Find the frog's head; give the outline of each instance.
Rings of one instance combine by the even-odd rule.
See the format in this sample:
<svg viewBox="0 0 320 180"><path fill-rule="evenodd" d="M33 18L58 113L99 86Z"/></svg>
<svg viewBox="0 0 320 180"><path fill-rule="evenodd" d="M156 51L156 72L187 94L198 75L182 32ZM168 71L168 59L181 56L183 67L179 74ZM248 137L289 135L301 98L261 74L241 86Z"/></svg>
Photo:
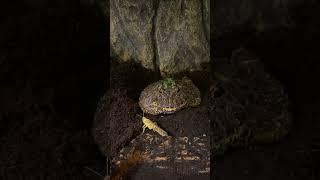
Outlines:
<svg viewBox="0 0 320 180"><path fill-rule="evenodd" d="M166 78L162 80L162 87L165 89L167 89L175 87L175 82L173 78Z"/></svg>

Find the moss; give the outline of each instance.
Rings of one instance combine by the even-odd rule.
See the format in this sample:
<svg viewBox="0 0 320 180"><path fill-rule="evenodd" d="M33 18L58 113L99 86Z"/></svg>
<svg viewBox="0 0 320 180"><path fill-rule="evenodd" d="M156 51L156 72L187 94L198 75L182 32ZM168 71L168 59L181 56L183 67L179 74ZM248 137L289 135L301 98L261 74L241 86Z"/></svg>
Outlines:
<svg viewBox="0 0 320 180"><path fill-rule="evenodd" d="M162 83L163 88L166 89L175 87L175 82L173 78L167 78L163 80Z"/></svg>

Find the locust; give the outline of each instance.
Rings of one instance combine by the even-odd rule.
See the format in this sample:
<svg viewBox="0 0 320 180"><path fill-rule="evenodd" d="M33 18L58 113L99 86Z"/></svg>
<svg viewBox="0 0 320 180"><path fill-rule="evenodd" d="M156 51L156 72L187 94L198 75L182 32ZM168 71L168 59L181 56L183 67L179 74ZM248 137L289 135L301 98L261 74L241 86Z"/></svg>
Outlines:
<svg viewBox="0 0 320 180"><path fill-rule="evenodd" d="M142 117L143 127L142 126L143 130L142 132L143 134L146 128L147 128L156 132L162 136L169 136L168 133L159 127L156 122L154 122L151 120L147 118L143 115Z"/></svg>

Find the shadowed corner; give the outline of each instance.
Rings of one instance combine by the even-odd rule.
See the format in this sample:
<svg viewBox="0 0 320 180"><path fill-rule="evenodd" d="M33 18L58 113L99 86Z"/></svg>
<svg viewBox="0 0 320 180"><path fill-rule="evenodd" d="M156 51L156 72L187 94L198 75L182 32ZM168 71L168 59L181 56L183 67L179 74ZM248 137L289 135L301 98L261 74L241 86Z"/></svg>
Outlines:
<svg viewBox="0 0 320 180"><path fill-rule="evenodd" d="M5 120L5 129L1 129L2 146L1 151L1 179L19 179L23 177L29 179L36 177L45 177L66 179L75 178L81 179L85 177L92 179L97 179L105 173L103 159L92 139L90 129L96 105L100 97L106 89L109 78L107 73L109 68L106 53L109 46L105 40L107 31L105 19L95 3L82 4L78 1L18 1L2 1L0 7L2 20L0 37L1 51L5 58L1 58L0 76L2 86L1 91L1 106L6 107L1 109L1 122ZM20 162L22 157L24 163Z"/></svg>

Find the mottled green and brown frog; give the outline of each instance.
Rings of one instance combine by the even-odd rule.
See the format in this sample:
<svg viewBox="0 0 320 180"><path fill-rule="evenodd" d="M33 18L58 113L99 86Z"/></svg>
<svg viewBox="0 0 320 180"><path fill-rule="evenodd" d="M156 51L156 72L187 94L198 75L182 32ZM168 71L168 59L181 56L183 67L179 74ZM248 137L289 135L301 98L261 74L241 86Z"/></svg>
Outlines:
<svg viewBox="0 0 320 180"><path fill-rule="evenodd" d="M144 113L155 115L162 114L171 114L176 112L184 108L191 107L195 107L201 104L201 95L199 89L193 84L192 80L185 76L182 79L166 78L151 84L146 87L142 92L139 99L139 105Z"/></svg>

